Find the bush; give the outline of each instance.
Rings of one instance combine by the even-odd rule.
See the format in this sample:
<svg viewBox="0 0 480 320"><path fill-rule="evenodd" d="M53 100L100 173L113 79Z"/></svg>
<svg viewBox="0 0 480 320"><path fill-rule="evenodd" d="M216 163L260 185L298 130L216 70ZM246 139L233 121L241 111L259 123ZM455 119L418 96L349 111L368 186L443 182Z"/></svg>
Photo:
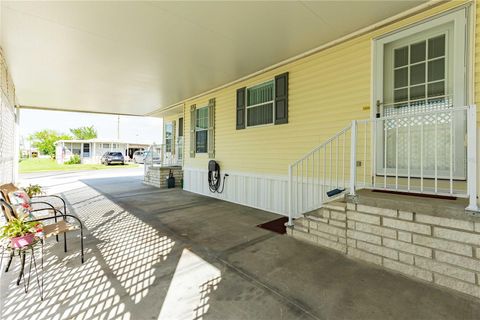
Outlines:
<svg viewBox="0 0 480 320"><path fill-rule="evenodd" d="M81 160L80 156L75 154L71 157L70 158L68 161L64 162L64 164L69 165L77 164L81 164Z"/></svg>

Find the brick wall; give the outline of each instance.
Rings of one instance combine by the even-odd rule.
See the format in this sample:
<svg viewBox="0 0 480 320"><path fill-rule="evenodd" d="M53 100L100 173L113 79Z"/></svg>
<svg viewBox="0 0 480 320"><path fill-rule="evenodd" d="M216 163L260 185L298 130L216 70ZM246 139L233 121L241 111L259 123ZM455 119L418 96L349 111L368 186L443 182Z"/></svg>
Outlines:
<svg viewBox="0 0 480 320"><path fill-rule="evenodd" d="M480 298L480 218L470 217L449 218L374 207L357 204L333 203L304 218L295 220L295 226L288 229L288 234L296 238L321 246L327 247L351 256L415 278L430 282Z"/></svg>
<svg viewBox="0 0 480 320"><path fill-rule="evenodd" d="M14 108L15 102L15 89L5 61L3 55L1 48L0 49L0 184L12 182L15 177L15 170L16 166L15 161L15 112Z"/></svg>

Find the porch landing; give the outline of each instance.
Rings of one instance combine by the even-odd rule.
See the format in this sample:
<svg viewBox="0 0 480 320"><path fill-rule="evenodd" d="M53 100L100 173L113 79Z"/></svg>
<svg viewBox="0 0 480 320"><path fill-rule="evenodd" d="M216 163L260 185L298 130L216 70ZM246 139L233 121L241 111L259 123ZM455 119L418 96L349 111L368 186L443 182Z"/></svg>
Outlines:
<svg viewBox="0 0 480 320"><path fill-rule="evenodd" d="M1 276L0 317L4 319L108 319L369 319L476 319L480 313L480 301L454 292L409 279L376 266L347 258L344 254L314 246L256 227L260 223L269 221L279 216L270 213L194 194L177 189L164 190L144 185L141 175L120 177L117 169L114 176L106 177L104 173L74 173L34 179L25 182L36 182L61 192L69 201L70 208L83 218L88 231L86 242L87 251L85 264L81 265L78 256L78 239L70 238L70 251L63 254L62 244L49 241L46 259L46 298L43 303L38 299L36 285L32 287L26 296L14 282L18 269Z"/></svg>
<svg viewBox="0 0 480 320"><path fill-rule="evenodd" d="M382 208L406 211L429 215L462 220L475 221L480 221L479 219L472 218L473 213L465 212L465 209L468 205L468 199L462 198L451 199L441 198L437 198L428 196L408 195L389 192L366 190L366 189L357 191L357 195L355 199L349 199L347 196L347 201L359 204Z"/></svg>

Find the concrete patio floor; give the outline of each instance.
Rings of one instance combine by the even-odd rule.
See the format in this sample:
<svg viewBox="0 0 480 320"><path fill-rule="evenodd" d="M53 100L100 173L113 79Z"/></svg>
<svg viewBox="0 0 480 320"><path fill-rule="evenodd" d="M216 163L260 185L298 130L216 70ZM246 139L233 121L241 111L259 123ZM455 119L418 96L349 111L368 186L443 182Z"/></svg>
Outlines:
<svg viewBox="0 0 480 320"><path fill-rule="evenodd" d="M18 260L11 272L2 274L0 312L3 319L253 319L478 319L480 314L480 301L454 292L409 279L358 261L351 260L338 253L312 246L256 227L257 224L277 218L274 214L178 190L161 190L143 185L138 172L129 174L116 172L118 176L96 173L43 176L41 182L53 192L61 192L68 200L71 210L83 219L86 229L86 262L81 266L79 256L79 238L70 236L68 253L63 252L62 245L49 238L45 258L45 301L39 301L36 283L26 295L15 283L18 270Z"/></svg>

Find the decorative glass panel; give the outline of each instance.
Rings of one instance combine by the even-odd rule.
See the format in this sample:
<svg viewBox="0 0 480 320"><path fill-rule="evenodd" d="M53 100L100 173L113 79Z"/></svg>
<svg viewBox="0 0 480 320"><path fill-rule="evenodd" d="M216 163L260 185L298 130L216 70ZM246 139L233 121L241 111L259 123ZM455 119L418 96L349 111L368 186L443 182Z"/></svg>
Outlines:
<svg viewBox="0 0 480 320"><path fill-rule="evenodd" d="M428 42L428 58L430 59L438 57L445 56L445 35L440 35L440 36L433 38L429 39Z"/></svg>
<svg viewBox="0 0 480 320"><path fill-rule="evenodd" d="M428 64L428 81L444 80L445 76L445 60L446 59L443 58L432 61L431 60Z"/></svg>
<svg viewBox="0 0 480 320"><path fill-rule="evenodd" d="M410 62L411 64L423 61L425 60L426 52L426 43L427 42L424 41L411 45Z"/></svg>
<svg viewBox="0 0 480 320"><path fill-rule="evenodd" d="M413 66L411 66L410 73L410 85L415 85L425 83L425 63L421 63Z"/></svg>
<svg viewBox="0 0 480 320"><path fill-rule="evenodd" d="M399 88L406 87L408 84L408 68L406 67L398 69L397 68L394 72L395 76L394 81L394 88Z"/></svg>
<svg viewBox="0 0 480 320"><path fill-rule="evenodd" d="M394 91L394 101L397 102L406 101L408 98L408 89L399 89Z"/></svg>
<svg viewBox="0 0 480 320"><path fill-rule="evenodd" d="M418 86L414 86L410 88L410 100L425 98L425 85L422 85Z"/></svg>
<svg viewBox="0 0 480 320"><path fill-rule="evenodd" d="M394 52L394 65L395 67L399 67L404 66L408 64L408 47L402 47L404 48L395 49Z"/></svg>
<svg viewBox="0 0 480 320"><path fill-rule="evenodd" d="M441 82L432 83L428 85L428 96L430 97L441 96L445 95L445 82L443 81L439 81Z"/></svg>

